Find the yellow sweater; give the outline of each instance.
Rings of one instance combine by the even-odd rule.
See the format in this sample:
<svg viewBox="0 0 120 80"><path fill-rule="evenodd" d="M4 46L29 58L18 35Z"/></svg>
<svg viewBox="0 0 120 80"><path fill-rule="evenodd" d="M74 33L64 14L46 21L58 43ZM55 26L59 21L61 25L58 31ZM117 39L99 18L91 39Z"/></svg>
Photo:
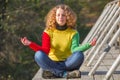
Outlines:
<svg viewBox="0 0 120 80"><path fill-rule="evenodd" d="M49 55L50 59L52 59L54 61L63 61L71 55L71 49L72 37L75 36L73 35L77 33L77 31L73 29L68 28L65 30L61 31L56 29L54 30L46 30L45 32L50 36L50 40L51 44L50 43L51 46L50 51L48 57Z"/></svg>

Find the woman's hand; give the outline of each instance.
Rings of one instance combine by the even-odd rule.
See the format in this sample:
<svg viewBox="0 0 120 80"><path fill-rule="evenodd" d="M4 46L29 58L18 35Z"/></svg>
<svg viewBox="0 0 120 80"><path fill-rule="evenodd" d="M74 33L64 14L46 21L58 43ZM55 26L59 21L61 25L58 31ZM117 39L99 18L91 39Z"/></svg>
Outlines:
<svg viewBox="0 0 120 80"><path fill-rule="evenodd" d="M23 37L22 39L21 37L21 41L23 45L28 46L30 45L31 41L28 40L27 37Z"/></svg>
<svg viewBox="0 0 120 80"><path fill-rule="evenodd" d="M97 39L95 37L90 43L91 46L95 46Z"/></svg>

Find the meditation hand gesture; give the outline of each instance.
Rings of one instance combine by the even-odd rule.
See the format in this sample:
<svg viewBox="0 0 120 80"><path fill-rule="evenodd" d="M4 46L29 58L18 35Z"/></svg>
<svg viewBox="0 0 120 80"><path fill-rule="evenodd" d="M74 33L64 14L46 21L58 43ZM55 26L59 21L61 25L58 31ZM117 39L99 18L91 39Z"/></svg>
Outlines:
<svg viewBox="0 0 120 80"><path fill-rule="evenodd" d="M21 41L23 45L28 46L30 45L31 41L28 40L27 37L23 37L22 39L21 37Z"/></svg>
<svg viewBox="0 0 120 80"><path fill-rule="evenodd" d="M95 37L90 43L91 46L95 46L97 39Z"/></svg>

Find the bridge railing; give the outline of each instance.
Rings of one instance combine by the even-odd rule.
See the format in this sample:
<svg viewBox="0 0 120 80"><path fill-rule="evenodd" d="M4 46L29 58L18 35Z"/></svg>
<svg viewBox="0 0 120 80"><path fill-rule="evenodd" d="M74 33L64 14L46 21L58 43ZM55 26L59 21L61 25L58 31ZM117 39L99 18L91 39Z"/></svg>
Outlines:
<svg viewBox="0 0 120 80"><path fill-rule="evenodd" d="M90 71L88 75L92 75L94 74L96 70L99 66L101 62L109 51L110 51L111 47L113 47L113 45L117 43L116 47L117 46L120 46L120 0L117 0L113 1L107 4L104 9L97 21L96 23L88 34L86 38L84 39L83 44L87 42L90 42L93 38L97 38L97 42L96 46L95 46L89 50L85 52L86 58L85 56L85 61L88 61L87 66L90 66L93 62L97 54L98 55L100 51L101 53L99 59L97 61ZM119 58L117 58L108 72L105 76L104 80L108 80L113 72L114 72L116 68L120 62L120 56L117 57Z"/></svg>

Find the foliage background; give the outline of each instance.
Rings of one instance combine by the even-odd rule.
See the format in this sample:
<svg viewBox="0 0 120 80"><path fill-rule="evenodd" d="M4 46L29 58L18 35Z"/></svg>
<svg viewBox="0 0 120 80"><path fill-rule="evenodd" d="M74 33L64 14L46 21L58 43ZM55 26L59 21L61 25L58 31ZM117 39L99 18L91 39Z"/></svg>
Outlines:
<svg viewBox="0 0 120 80"><path fill-rule="evenodd" d="M34 52L27 47L23 46L20 42L20 37L26 36L31 40L39 44L41 44L41 37L42 31L43 31L45 26L44 19L49 10L56 5L62 3L64 3L68 5L74 10L77 15L78 19L77 22L77 26L78 32L79 32L81 37L80 39L80 43L82 42L90 30L97 20L105 6L108 2L113 1L111 0L0 0L0 44L0 80L31 80L39 68L37 64L35 63L34 58ZM3 7L5 7L3 12Z"/></svg>

